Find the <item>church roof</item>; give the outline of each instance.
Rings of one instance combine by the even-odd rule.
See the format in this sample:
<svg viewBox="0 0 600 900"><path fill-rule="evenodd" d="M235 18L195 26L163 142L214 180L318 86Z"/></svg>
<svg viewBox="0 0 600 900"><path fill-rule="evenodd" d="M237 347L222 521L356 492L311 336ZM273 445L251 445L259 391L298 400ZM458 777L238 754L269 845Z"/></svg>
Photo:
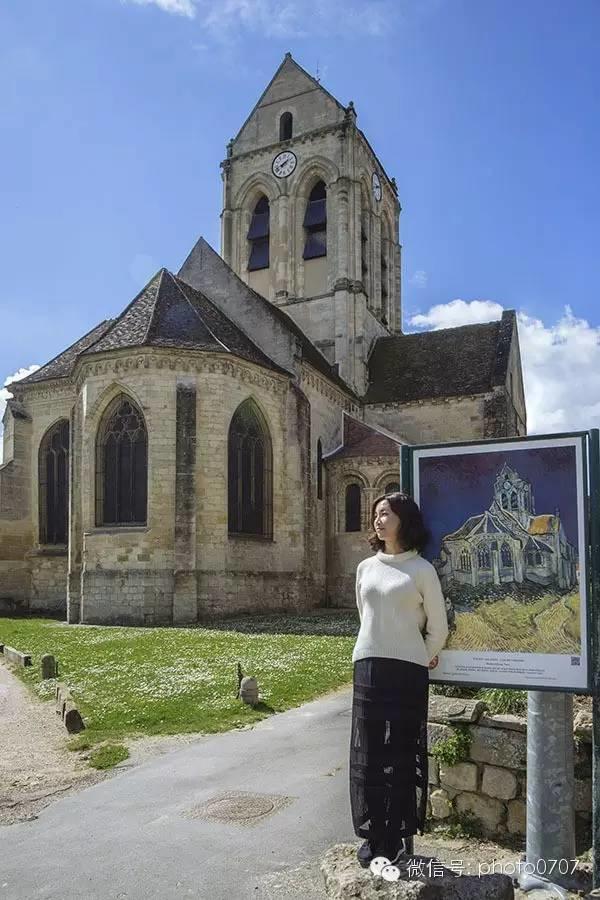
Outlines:
<svg viewBox="0 0 600 900"><path fill-rule="evenodd" d="M334 459L365 456L392 456L398 458L399 451L402 441L394 438L383 431L358 420L344 412L343 419L343 441L341 446L323 458L328 462Z"/></svg>
<svg viewBox="0 0 600 900"><path fill-rule="evenodd" d="M485 393L497 385L504 384L507 376L508 359L515 313L511 310L503 312L501 321L463 326L418 333L378 337L369 358L369 387L363 399L365 403L402 402Z"/></svg>
<svg viewBox="0 0 600 900"><path fill-rule="evenodd" d="M276 364L216 306L203 294L163 268L157 272L144 288L117 318L105 321L33 374L21 380L20 385L58 377L69 377L78 358L93 354L141 346L173 347L231 354L276 371L288 374L286 370Z"/></svg>
<svg viewBox="0 0 600 900"><path fill-rule="evenodd" d="M358 403L359 398L297 324L286 312L255 291L241 279L203 237L200 237L192 249L178 273L179 277L186 283L193 282L195 286L209 297L227 294L230 290L229 286L232 279L237 289L243 291L250 306L260 307L261 312L275 319L298 340L302 353L302 359L335 384Z"/></svg>
<svg viewBox="0 0 600 900"><path fill-rule="evenodd" d="M84 351L85 355L136 346L156 346L204 350L235 355L279 372L285 372L264 353L200 291L193 288L164 268L157 273L98 341Z"/></svg>
<svg viewBox="0 0 600 900"><path fill-rule="evenodd" d="M473 516L467 519L463 525L453 532L445 536L444 540L453 540L464 539L479 534L513 534L513 529L498 516L487 510L481 514Z"/></svg>

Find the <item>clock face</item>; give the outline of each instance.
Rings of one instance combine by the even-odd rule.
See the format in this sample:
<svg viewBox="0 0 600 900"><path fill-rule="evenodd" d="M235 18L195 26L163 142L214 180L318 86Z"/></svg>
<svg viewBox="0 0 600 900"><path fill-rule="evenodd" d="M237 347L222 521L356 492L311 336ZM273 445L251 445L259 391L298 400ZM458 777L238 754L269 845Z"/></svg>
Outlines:
<svg viewBox="0 0 600 900"><path fill-rule="evenodd" d="M372 175L372 189L374 198L378 203L381 199L382 193L381 183L378 175L375 171Z"/></svg>
<svg viewBox="0 0 600 900"><path fill-rule="evenodd" d="M297 163L297 159L295 155L292 151L283 151L274 158L272 165L272 170L275 176L279 178L285 178L292 174L296 167Z"/></svg>
<svg viewBox="0 0 600 900"><path fill-rule="evenodd" d="M505 489L509 489L511 486L511 482L507 480L505 480L503 485Z"/></svg>

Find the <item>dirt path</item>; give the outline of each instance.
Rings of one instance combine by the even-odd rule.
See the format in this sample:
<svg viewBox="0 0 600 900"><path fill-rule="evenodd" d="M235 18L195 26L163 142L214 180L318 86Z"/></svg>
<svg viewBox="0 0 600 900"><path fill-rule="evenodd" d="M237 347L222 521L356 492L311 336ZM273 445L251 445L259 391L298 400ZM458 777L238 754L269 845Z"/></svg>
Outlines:
<svg viewBox="0 0 600 900"><path fill-rule="evenodd" d="M54 709L54 703L38 701L10 670L4 661L0 660L0 825L7 825L37 817L38 811L70 790L95 783L108 776L90 768L80 753L68 751L66 746L68 735Z"/></svg>

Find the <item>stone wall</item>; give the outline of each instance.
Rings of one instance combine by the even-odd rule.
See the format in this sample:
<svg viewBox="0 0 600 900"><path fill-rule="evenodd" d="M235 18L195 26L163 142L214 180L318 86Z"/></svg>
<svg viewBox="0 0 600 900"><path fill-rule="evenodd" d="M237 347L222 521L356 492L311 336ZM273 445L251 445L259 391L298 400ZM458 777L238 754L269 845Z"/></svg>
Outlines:
<svg viewBox="0 0 600 900"><path fill-rule="evenodd" d="M489 715L482 701L453 698L432 694L430 700L428 731L429 757L429 786L428 815L431 824L449 823L470 817L482 834L491 837L524 836L526 831L526 803L527 719L511 715ZM591 845L592 790L591 773L591 720L587 722L584 713L575 717L575 796L574 811L578 853ZM446 742L455 736L458 727L469 737L469 748L464 759L452 765L444 764L436 755Z"/></svg>

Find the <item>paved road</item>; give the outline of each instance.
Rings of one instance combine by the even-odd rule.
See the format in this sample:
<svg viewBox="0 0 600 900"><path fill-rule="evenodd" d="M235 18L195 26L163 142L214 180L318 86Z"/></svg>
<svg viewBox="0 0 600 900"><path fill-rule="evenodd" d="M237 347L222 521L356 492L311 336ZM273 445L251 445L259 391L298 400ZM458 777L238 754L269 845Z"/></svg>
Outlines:
<svg viewBox="0 0 600 900"><path fill-rule="evenodd" d="M348 687L298 708L270 717L250 728L208 736L63 799L44 809L36 820L0 828L0 900L97 900L188 897L233 900L293 897L297 900L314 900L324 896L318 866L319 857L332 843L355 840L350 817L348 771L352 688ZM190 811L226 790L291 798L287 803L250 825L210 820L190 815Z"/></svg>

